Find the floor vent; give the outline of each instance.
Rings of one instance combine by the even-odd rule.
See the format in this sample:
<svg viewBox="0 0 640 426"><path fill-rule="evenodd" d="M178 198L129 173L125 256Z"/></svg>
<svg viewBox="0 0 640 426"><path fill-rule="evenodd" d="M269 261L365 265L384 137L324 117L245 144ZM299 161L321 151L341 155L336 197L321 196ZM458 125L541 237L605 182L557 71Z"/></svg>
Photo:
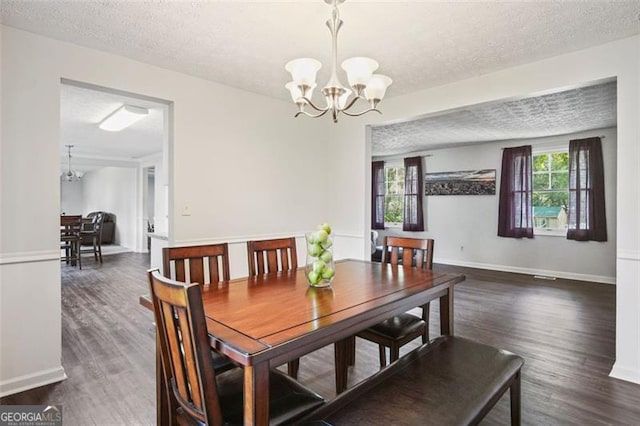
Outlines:
<svg viewBox="0 0 640 426"><path fill-rule="evenodd" d="M533 277L537 279L550 280L556 280L556 277L540 275L534 275Z"/></svg>

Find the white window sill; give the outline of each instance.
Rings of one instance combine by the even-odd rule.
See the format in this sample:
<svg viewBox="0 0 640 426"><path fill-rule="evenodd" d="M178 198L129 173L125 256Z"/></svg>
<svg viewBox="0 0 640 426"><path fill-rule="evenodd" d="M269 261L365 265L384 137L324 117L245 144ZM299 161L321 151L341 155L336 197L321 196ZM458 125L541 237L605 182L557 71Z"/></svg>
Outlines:
<svg viewBox="0 0 640 426"><path fill-rule="evenodd" d="M562 237L566 238L567 234L567 230L565 229L535 229L534 227L534 236L543 236Z"/></svg>
<svg viewBox="0 0 640 426"><path fill-rule="evenodd" d="M402 228L403 224L401 223L384 223L385 229L390 228Z"/></svg>

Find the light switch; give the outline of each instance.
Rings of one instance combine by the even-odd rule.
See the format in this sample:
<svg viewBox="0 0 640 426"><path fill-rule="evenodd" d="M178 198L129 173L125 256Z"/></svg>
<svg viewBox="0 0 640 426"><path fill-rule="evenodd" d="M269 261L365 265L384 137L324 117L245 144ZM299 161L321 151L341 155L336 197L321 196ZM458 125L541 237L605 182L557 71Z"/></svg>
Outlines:
<svg viewBox="0 0 640 426"><path fill-rule="evenodd" d="M182 208L181 216L191 216L191 211L189 203L185 203Z"/></svg>

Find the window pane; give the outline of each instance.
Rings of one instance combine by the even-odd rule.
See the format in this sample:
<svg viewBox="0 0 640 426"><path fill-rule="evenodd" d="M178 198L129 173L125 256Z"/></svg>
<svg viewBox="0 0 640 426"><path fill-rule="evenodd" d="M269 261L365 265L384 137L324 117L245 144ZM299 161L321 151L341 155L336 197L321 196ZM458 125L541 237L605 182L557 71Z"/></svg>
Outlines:
<svg viewBox="0 0 640 426"><path fill-rule="evenodd" d="M569 173L567 172L563 172L557 173L557 172L551 174L551 188L554 189L568 189L568 185Z"/></svg>
<svg viewBox="0 0 640 426"><path fill-rule="evenodd" d="M551 170L556 171L564 171L568 170L568 152L563 152L561 153L553 153L551 156Z"/></svg>
<svg viewBox="0 0 640 426"><path fill-rule="evenodd" d="M548 154L544 154L540 155L537 155L533 156L533 170L534 172L539 171L545 171L549 170L548 163Z"/></svg>
<svg viewBox="0 0 640 426"><path fill-rule="evenodd" d="M401 223L403 220L403 196L396 195L394 196L385 196L385 222Z"/></svg>
<svg viewBox="0 0 640 426"><path fill-rule="evenodd" d="M397 172L397 178L403 180L405 175L405 169L403 168L398 168L396 174Z"/></svg>
<svg viewBox="0 0 640 426"><path fill-rule="evenodd" d="M386 171L387 172L386 175L387 181L391 181L395 180L395 176L396 172L395 168L387 168Z"/></svg>
<svg viewBox="0 0 640 426"><path fill-rule="evenodd" d="M385 185L386 189L385 202L385 215L384 220L388 223L402 223L403 219L404 195L404 167L387 167L385 170Z"/></svg>
<svg viewBox="0 0 640 426"><path fill-rule="evenodd" d="M552 229L565 229L567 226L567 214L566 208L568 201L568 192L563 191L542 193L538 192L533 193L534 226L537 228Z"/></svg>
<svg viewBox="0 0 640 426"><path fill-rule="evenodd" d="M544 174L534 174L533 177L533 187L534 191L537 190L541 190L548 189L549 185L548 181L549 177L547 173L542 173Z"/></svg>

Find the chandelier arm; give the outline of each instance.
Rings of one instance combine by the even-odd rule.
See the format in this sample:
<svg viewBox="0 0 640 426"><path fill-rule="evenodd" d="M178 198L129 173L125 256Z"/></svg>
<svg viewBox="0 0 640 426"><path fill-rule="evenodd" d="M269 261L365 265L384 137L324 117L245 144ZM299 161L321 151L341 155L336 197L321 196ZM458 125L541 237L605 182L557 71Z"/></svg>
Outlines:
<svg viewBox="0 0 640 426"><path fill-rule="evenodd" d="M318 114L312 114L305 111L300 111L296 113L294 117L297 118L300 114L305 115L312 118L317 118L322 116L326 114L329 110L330 109L324 109L326 110L322 110L322 112Z"/></svg>
<svg viewBox="0 0 640 426"><path fill-rule="evenodd" d="M303 97L299 98L305 101L314 109L319 112L325 112L329 110L330 109L329 107L325 108L320 108L315 105L309 98L305 97Z"/></svg>
<svg viewBox="0 0 640 426"><path fill-rule="evenodd" d="M374 111L379 112L377 113L382 114L382 112L376 108L369 108L369 109L362 111L358 113L350 113L344 110L340 111L343 113L348 116L355 117L363 115L369 112Z"/></svg>
<svg viewBox="0 0 640 426"><path fill-rule="evenodd" d="M361 99L365 101L367 100L363 97L359 95L357 95L343 108L339 110L342 112L349 110L359 99Z"/></svg>

